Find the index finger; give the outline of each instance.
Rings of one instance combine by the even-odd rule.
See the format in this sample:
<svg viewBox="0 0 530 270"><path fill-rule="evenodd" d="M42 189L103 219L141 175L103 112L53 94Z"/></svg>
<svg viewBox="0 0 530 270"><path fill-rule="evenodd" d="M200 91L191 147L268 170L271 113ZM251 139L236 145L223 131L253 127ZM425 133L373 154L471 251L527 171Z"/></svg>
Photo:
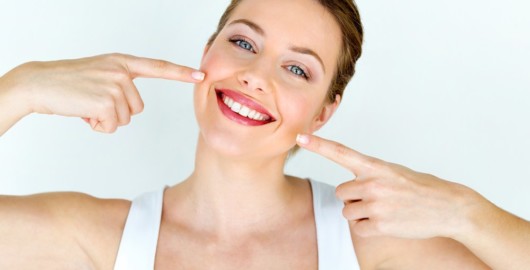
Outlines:
<svg viewBox="0 0 530 270"><path fill-rule="evenodd" d="M136 78L140 77L147 78L159 78L171 80L175 80L185 82L196 83L201 81L205 78L205 73L189 67L178 65L168 61L156 59L138 57L134 56L125 56L125 64L127 67L132 78Z"/></svg>
<svg viewBox="0 0 530 270"><path fill-rule="evenodd" d="M375 158L362 154L345 146L344 145L334 141L324 139L320 137L312 135L298 135L297 139L298 145L308 150L321 155L337 163L343 167L350 170L356 175L357 175L368 169L373 169L375 163L380 160Z"/></svg>

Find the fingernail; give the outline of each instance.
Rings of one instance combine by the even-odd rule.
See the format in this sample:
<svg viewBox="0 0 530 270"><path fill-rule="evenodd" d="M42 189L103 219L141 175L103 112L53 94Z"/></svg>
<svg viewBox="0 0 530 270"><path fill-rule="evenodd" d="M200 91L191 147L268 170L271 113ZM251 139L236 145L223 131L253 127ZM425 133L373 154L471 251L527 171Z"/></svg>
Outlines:
<svg viewBox="0 0 530 270"><path fill-rule="evenodd" d="M204 80L205 74L205 73L199 71L195 71L193 72L192 72L191 76L196 80L200 81Z"/></svg>
<svg viewBox="0 0 530 270"><path fill-rule="evenodd" d="M309 142L309 136L305 135L298 134L296 139L298 143L305 145L307 145Z"/></svg>

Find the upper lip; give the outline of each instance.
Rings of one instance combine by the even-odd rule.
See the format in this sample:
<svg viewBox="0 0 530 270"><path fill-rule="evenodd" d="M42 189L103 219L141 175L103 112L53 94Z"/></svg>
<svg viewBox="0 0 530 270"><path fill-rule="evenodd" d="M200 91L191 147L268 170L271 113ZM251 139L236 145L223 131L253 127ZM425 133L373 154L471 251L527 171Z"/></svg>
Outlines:
<svg viewBox="0 0 530 270"><path fill-rule="evenodd" d="M266 109L261 105L255 101L237 91L232 90L228 89L219 89L215 88L216 92L219 93L223 94L229 97L240 104L258 112L269 116L271 122L276 120L276 118Z"/></svg>

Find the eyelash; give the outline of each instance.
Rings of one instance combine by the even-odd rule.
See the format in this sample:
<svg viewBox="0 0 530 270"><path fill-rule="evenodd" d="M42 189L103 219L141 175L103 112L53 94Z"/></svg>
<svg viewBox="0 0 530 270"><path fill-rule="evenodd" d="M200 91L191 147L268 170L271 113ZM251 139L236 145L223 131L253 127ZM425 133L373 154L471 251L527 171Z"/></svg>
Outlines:
<svg viewBox="0 0 530 270"><path fill-rule="evenodd" d="M309 80L310 76L308 74L302 67L295 65L290 65L286 68L296 76L298 76L304 78L305 80ZM297 70L302 73L299 74L293 70Z"/></svg>
<svg viewBox="0 0 530 270"><path fill-rule="evenodd" d="M230 38L229 41L230 42L239 47L245 50L250 51L254 53L256 53L256 52L253 47L253 46L250 41L249 41L244 38L240 37L236 37L234 38ZM251 47L249 48L245 48L241 45L243 42L247 44Z"/></svg>
<svg viewBox="0 0 530 270"><path fill-rule="evenodd" d="M251 42L241 37L236 37L234 38L230 38L228 41L241 49L249 51L253 53L256 53ZM288 65L286 69L296 76L297 76L309 81L310 77L305 69L297 65ZM244 44L248 46L241 45Z"/></svg>

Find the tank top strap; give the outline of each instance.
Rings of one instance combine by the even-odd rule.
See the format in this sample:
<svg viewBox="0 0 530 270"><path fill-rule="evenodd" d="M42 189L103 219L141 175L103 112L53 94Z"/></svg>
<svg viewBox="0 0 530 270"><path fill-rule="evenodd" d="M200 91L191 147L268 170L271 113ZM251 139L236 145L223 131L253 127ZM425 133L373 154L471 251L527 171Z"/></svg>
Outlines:
<svg viewBox="0 0 530 270"><path fill-rule="evenodd" d="M158 240L163 204L163 195L165 188L146 193L134 199L132 202L119 247L114 269L117 270L139 270L154 269L157 244Z"/></svg>
<svg viewBox="0 0 530 270"><path fill-rule="evenodd" d="M317 234L318 252L318 269L350 270L359 268L352 241L349 226L347 221L342 215L342 210L344 206L343 202L337 199L335 195L335 187L330 185L312 180L310 180L313 196L313 204Z"/></svg>

